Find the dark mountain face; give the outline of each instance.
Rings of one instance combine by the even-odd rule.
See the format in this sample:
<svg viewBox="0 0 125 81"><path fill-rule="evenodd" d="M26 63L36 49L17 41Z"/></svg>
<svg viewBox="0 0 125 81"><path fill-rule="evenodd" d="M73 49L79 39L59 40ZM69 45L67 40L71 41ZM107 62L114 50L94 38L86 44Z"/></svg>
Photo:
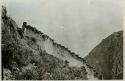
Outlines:
<svg viewBox="0 0 125 81"><path fill-rule="evenodd" d="M15 21L11 18L7 16L7 12L5 7L2 7L1 26L2 24L2 79L7 80L77 80L98 79L102 79L102 76L92 68L88 65L86 64L85 60L69 50L69 49L57 43L52 39L50 37L39 31L35 28L31 26L24 23L22 28L19 28Z"/></svg>
<svg viewBox="0 0 125 81"><path fill-rule="evenodd" d="M123 79L123 31L118 31L120 32L116 32L111 35L105 39L91 51L87 57L85 57L86 60L88 64L92 65L97 71L102 73L105 80L106 79Z"/></svg>

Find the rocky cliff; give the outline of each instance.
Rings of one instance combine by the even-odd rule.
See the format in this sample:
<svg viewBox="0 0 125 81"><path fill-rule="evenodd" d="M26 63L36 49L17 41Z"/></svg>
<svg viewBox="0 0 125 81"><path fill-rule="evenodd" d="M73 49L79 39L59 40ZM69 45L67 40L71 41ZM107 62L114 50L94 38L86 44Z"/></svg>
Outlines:
<svg viewBox="0 0 125 81"><path fill-rule="evenodd" d="M22 28L18 26L14 20L11 17L7 16L7 12L5 7L3 5L2 10L1 22L2 28L2 79L9 80L71 80L80 79L84 80L89 79L101 79L103 78L101 74L97 72L94 68L87 64L85 60L73 52L72 52L67 48L57 43L51 38L45 34L38 30L34 27L25 24Z"/></svg>
<svg viewBox="0 0 125 81"><path fill-rule="evenodd" d="M85 58L87 62L88 63L94 67L97 71L102 73L105 80L106 79L123 79L123 31L118 31L120 32L116 32L112 34L105 39L91 51L87 57L85 57Z"/></svg>

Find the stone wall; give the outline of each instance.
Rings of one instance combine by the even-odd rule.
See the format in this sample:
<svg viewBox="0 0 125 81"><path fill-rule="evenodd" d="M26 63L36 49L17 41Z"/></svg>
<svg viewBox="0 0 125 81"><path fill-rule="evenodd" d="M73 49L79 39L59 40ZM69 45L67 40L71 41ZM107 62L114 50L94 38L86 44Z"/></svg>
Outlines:
<svg viewBox="0 0 125 81"><path fill-rule="evenodd" d="M27 25L29 26L25 27L24 36L27 37L25 36L32 37L33 37L38 40L37 41L36 43L44 50L49 54L50 54L61 59L65 61L68 61L70 66L74 66L75 68L75 66L79 67L83 66L84 61L85 62L83 58L79 57L78 55L73 52L72 52L67 48L66 47L61 45L62 44L59 44L56 42L51 38L43 33L42 33L39 31L34 27Z"/></svg>

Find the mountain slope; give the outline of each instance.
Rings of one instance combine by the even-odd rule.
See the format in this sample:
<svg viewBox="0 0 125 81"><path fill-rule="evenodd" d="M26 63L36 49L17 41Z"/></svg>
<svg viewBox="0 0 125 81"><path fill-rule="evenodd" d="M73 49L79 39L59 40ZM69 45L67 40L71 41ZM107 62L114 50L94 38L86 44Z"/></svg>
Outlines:
<svg viewBox="0 0 125 81"><path fill-rule="evenodd" d="M112 34L108 37L105 39L91 51L87 57L85 57L86 60L88 64L92 65L97 71L102 73L105 80L106 79L123 79L123 31L118 31L120 32L116 32Z"/></svg>
<svg viewBox="0 0 125 81"><path fill-rule="evenodd" d="M9 80L67 80L84 79L82 80L91 79L102 79L102 76L92 68L90 68L90 66L86 64L85 60L69 50L69 49L57 43L52 39L48 36L41 32L35 28L25 23L23 24L22 28L19 28L15 21L10 17L7 16L7 12L5 7L3 5L2 10L1 22L2 28L2 79Z"/></svg>

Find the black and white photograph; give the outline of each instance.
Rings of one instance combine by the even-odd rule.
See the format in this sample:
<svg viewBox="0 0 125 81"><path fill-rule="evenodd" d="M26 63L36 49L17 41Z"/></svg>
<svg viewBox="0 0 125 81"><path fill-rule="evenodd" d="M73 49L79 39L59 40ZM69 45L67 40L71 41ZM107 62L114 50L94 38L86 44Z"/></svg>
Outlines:
<svg viewBox="0 0 125 81"><path fill-rule="evenodd" d="M124 0L2 0L1 9L1 80L123 80L123 74L124 76L123 67L124 63L123 50L124 49L123 44L123 36L124 38L123 29L124 31L123 22L123 8L122 3L123 5Z"/></svg>

